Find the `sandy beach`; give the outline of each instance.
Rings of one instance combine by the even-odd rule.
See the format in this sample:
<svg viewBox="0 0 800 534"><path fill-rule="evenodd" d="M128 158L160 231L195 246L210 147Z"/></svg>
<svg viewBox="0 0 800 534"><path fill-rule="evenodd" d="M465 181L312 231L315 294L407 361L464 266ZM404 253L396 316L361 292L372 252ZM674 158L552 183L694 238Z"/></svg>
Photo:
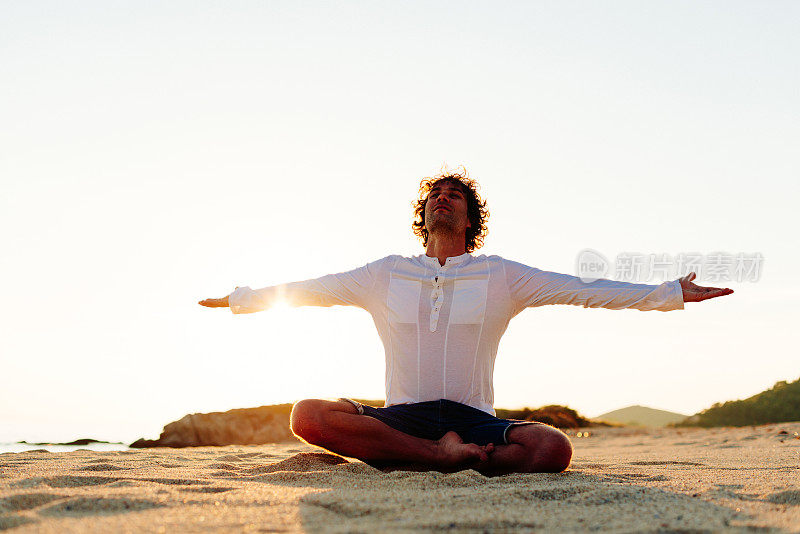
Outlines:
<svg viewBox="0 0 800 534"><path fill-rule="evenodd" d="M702 429L646 429L602 428L570 433L576 450L571 469L561 474L517 474L489 479L472 470L450 474L403 472L384 473L358 461L342 458L300 443L269 445L58 453L39 451L0 454L0 530L19 532L296 532L449 531L482 532L524 531L705 532L800 531L800 422L740 428Z"/></svg>

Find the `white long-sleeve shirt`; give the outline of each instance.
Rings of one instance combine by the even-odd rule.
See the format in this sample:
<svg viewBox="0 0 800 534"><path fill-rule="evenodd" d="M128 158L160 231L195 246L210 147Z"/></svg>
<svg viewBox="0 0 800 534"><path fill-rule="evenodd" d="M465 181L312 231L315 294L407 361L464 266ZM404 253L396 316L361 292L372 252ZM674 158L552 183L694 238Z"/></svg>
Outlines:
<svg viewBox="0 0 800 534"><path fill-rule="evenodd" d="M436 258L420 255L412 257L389 256L353 270L309 280L253 290L248 287L237 288L228 298L232 313L253 313L267 308L279 297L294 306L310 305L317 306L350 305L362 308L371 314L385 349L386 363L386 405L446 399L465 404L494 415L493 370L499 341L511 319L525 308L554 304L568 304L602 308L670 311L683 308L682 290L678 281L665 282L659 285L638 284L602 279L587 284L575 276L545 271L495 256L465 254L447 259L443 267Z"/></svg>

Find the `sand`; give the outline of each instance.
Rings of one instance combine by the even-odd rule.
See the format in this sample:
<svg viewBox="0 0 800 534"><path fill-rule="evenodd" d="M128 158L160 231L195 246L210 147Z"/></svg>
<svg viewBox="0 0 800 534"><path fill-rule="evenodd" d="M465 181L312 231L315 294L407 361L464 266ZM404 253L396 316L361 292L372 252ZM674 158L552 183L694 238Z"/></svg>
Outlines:
<svg viewBox="0 0 800 534"><path fill-rule="evenodd" d="M489 479L472 470L450 474L402 472L385 473L357 461L345 459L303 444L132 450L113 452L80 451L67 453L30 452L0 454L0 528L15 532L343 532L406 531L525 532L535 531L704 532L800 531L800 423L729 429L589 429L589 436L572 434L576 452L570 470L559 474L517 474Z"/></svg>

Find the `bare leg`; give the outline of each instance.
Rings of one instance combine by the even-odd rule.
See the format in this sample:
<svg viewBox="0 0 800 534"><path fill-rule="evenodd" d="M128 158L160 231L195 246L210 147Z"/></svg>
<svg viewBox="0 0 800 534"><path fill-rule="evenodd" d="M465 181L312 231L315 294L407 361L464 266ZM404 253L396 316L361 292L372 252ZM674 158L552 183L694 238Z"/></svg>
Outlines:
<svg viewBox="0 0 800 534"><path fill-rule="evenodd" d="M570 462L572 454L572 446L567 436L554 427L541 424L516 425L507 430L508 445L496 445L488 460L480 462L474 469L488 476L494 476L517 472L560 472L566 469Z"/></svg>
<svg viewBox="0 0 800 534"><path fill-rule="evenodd" d="M367 461L391 461L413 463L421 468L450 470L466 467L488 461L488 452L493 451L493 446L479 446L475 444L465 444L455 432L449 432L437 441L422 439L401 432L372 417L359 415L357 409L347 401L309 400L299 401L293 408L291 416L291 428L296 435L309 443L342 455Z"/></svg>

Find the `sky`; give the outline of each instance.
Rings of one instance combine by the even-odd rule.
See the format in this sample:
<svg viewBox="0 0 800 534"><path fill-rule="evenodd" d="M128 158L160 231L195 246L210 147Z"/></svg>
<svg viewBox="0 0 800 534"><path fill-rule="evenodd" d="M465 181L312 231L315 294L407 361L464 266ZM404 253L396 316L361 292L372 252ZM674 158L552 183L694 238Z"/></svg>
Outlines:
<svg viewBox="0 0 800 534"><path fill-rule="evenodd" d="M93 438L125 441L158 435L163 425L186 414L318 398L383 398L384 351L368 313L357 308L280 308L244 316L196 305L200 299L225 296L237 286L261 287L348 270L390 254L419 255L424 250L411 232L412 204L421 178L462 165L478 181L491 213L485 246L475 253L495 254L546 270L575 274L577 254L590 247L612 260L619 254L758 253L764 257L757 281L718 283L736 293L667 313L552 306L526 310L514 319L500 345L494 376L497 408L566 404L590 417L634 403L688 414L800 377L797 299L800 114L800 6L795 2L680 1L628 2L169 2L4 2L0 8L0 285L0 441Z"/></svg>

